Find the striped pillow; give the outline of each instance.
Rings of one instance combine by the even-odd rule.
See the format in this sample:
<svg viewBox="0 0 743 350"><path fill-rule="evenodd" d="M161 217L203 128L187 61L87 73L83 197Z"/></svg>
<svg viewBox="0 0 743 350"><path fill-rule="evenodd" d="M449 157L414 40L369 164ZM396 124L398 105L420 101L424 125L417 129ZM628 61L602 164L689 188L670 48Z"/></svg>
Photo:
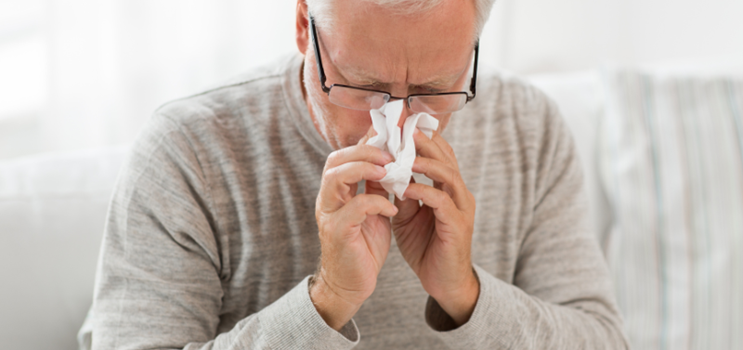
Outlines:
<svg viewBox="0 0 743 350"><path fill-rule="evenodd" d="M743 80L719 78L664 76L628 71L616 71L605 74L607 112L602 123L599 141L599 163L602 181L613 210L613 225L608 237L607 257L613 273L619 306L623 313L628 334L635 349L743 349Z"/></svg>

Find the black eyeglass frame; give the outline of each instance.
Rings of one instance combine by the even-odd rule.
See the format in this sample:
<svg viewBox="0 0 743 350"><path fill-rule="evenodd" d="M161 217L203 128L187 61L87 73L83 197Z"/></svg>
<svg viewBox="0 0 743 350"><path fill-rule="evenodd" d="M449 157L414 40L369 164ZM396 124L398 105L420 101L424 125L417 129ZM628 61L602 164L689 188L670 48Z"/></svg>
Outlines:
<svg viewBox="0 0 743 350"><path fill-rule="evenodd" d="M410 108L410 98L420 96L426 97L429 96L448 95L465 94L467 97L465 104L471 101L476 97L476 86L478 62L479 50L479 40L475 43L474 52L474 58L473 75L470 84L470 89L471 95L464 91L435 93L431 94L413 94L406 97L396 97L385 91L369 89L340 84L333 84L329 87L325 86L327 79L323 68L317 33L314 18L311 14L309 16L314 50L315 54L319 78L321 85L322 91L329 95L331 89L335 86L385 94L389 96L389 100L405 100Z"/></svg>

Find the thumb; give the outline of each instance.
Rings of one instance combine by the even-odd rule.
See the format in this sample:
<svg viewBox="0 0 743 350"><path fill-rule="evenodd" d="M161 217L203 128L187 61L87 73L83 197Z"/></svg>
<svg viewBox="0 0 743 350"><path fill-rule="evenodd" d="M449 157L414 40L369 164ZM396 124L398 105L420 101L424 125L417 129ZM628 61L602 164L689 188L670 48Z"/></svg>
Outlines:
<svg viewBox="0 0 743 350"><path fill-rule="evenodd" d="M365 193L368 194L374 194L382 196L386 198L388 198L389 194L382 186L379 182L371 181L366 180L365 185Z"/></svg>
<svg viewBox="0 0 743 350"><path fill-rule="evenodd" d="M417 213L420 208L420 205L418 200L407 198L405 200L401 200L396 197L394 203L397 207L399 211L397 215L393 219L393 226L395 221L403 223L409 222ZM415 183L414 177L411 177L410 183Z"/></svg>

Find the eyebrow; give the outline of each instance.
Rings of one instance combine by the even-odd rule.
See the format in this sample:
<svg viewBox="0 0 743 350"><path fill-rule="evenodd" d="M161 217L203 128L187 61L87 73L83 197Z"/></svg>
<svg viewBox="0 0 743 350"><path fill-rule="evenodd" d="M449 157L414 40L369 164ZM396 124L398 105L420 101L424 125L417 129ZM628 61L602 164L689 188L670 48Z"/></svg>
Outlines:
<svg viewBox="0 0 743 350"><path fill-rule="evenodd" d="M346 72L341 72L339 67L336 67L339 74L344 77L347 81L348 79L347 75L349 75L358 82L365 85L391 85L391 83L381 81L381 79L375 77L375 74L369 71L359 67L345 67L342 69ZM459 73L450 76L440 75L430 78L427 82L420 84L413 84L417 87L426 87L437 88L446 87L457 81Z"/></svg>

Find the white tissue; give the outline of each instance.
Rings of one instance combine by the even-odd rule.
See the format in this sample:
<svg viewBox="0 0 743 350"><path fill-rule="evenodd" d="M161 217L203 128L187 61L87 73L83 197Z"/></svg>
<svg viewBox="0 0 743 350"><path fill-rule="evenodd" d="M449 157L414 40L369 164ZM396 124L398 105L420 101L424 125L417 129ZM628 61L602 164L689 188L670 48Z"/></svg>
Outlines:
<svg viewBox="0 0 743 350"><path fill-rule="evenodd" d="M416 127L428 137L432 138L432 132L438 128L438 120L427 113L417 113L406 118L402 131L397 125L403 110L403 100L398 100L384 105L379 109L370 110L373 127L378 134L367 141L367 144L389 152L396 160L384 166L388 174L379 182L387 192L393 193L401 200L405 200L404 193L408 186L413 173L412 168L416 155L413 133Z"/></svg>

